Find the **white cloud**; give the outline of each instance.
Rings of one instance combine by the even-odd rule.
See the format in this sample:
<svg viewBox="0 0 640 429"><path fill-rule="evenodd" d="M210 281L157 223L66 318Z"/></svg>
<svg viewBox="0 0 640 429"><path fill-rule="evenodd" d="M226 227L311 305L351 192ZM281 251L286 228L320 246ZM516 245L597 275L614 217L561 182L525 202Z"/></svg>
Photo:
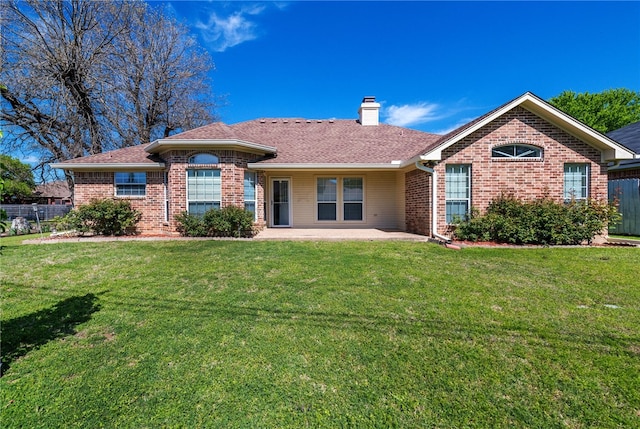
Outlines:
<svg viewBox="0 0 640 429"><path fill-rule="evenodd" d="M249 5L244 7L240 10L226 16L222 16L215 12L211 12L206 23L200 22L196 23L196 27L200 30L206 43L210 44L212 49L217 52L222 52L229 48L257 38L259 34L257 24L247 18L259 15L265 10L265 6L261 5Z"/></svg>
<svg viewBox="0 0 640 429"><path fill-rule="evenodd" d="M438 104L423 102L415 104L407 104L399 106L392 105L384 109L384 113L386 117L386 123L393 125L405 127L408 126L413 126L436 120L443 116L438 111L440 107Z"/></svg>

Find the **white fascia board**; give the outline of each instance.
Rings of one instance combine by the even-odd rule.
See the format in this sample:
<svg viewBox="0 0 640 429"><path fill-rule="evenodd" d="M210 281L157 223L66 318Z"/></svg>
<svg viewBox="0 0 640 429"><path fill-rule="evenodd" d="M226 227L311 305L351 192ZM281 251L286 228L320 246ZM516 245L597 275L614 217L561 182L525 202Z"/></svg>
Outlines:
<svg viewBox="0 0 640 429"><path fill-rule="evenodd" d="M614 140L584 124L554 106L548 104L529 94L525 94L529 96L521 103L522 107L550 122L561 129L601 151L601 158L603 162L609 161L630 159L634 159L634 153Z"/></svg>
<svg viewBox="0 0 640 429"><path fill-rule="evenodd" d="M165 164L163 163L99 163L57 163L48 165L52 168L73 171L140 171L161 170L165 168Z"/></svg>
<svg viewBox="0 0 640 429"><path fill-rule="evenodd" d="M353 163L249 163L247 168L259 170L396 170L402 168L401 164L397 164L365 163L361 164Z"/></svg>
<svg viewBox="0 0 640 429"><path fill-rule="evenodd" d="M534 114L546 120L570 134L601 151L602 161L607 161L627 159L633 159L633 153L613 140L585 125L553 106L541 100L532 94L527 92L472 126L453 136L420 157L421 160L441 160L442 151L501 116L515 107L520 106Z"/></svg>
<svg viewBox="0 0 640 429"><path fill-rule="evenodd" d="M173 149L196 148L234 148L247 149L253 152L264 153L276 153L277 149L274 147L236 139L161 139L155 141L146 147L144 151L151 153L156 153L161 151L157 149Z"/></svg>

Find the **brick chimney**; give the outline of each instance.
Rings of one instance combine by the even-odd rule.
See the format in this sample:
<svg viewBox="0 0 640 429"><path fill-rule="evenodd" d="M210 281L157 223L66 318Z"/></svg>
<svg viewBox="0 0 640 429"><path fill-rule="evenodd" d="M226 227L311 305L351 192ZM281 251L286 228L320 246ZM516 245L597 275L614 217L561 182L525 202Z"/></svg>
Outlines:
<svg viewBox="0 0 640 429"><path fill-rule="evenodd" d="M367 96L363 98L362 103L358 111L359 115L359 122L364 126L375 126L379 125L379 114L380 104L375 102L375 97L371 96Z"/></svg>

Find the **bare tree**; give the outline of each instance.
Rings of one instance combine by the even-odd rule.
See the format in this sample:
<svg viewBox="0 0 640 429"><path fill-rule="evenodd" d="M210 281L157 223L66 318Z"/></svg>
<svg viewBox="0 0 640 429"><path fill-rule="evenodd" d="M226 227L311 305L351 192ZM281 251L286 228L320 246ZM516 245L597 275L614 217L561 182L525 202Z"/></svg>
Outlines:
<svg viewBox="0 0 640 429"><path fill-rule="evenodd" d="M213 119L214 100L211 96L207 75L213 65L207 54L199 50L186 28L142 1L40 0L3 0L0 4L2 36L2 62L0 72L0 120L8 135L8 144L40 152L43 162L56 162L117 148L143 143L209 122Z"/></svg>

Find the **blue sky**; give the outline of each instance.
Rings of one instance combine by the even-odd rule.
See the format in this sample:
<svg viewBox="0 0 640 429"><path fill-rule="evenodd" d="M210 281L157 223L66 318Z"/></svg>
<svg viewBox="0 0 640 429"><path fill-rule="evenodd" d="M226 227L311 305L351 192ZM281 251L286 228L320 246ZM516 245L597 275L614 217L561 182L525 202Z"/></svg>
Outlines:
<svg viewBox="0 0 640 429"><path fill-rule="evenodd" d="M217 66L212 75L215 94L226 96L226 104L217 111L221 120L229 124L261 117L301 117L310 119L355 118L363 96L374 95L382 105L381 118L383 122L436 133L444 133L528 91L547 99L565 90L580 92L598 92L612 88L640 89L640 2L527 2L505 1L496 2L360 1L225 2L223 1L153 1L153 5L163 5L190 27L202 46L209 50Z"/></svg>
<svg viewBox="0 0 640 429"><path fill-rule="evenodd" d="M163 7L190 28L200 44L210 52L216 66L211 76L215 95L226 97L226 103L216 112L222 121L229 124L262 117L300 117L310 119L355 119L362 97L373 95L382 104L381 118L383 122L435 133L445 133L528 91L547 99L567 90L578 92L598 92L612 88L625 88L640 92L640 2L561 2L553 1L531 2L509 1L488 2L370 1L201 1L178 0L168 1L148 0L154 7ZM26 162L37 160L30 153L17 155Z"/></svg>

